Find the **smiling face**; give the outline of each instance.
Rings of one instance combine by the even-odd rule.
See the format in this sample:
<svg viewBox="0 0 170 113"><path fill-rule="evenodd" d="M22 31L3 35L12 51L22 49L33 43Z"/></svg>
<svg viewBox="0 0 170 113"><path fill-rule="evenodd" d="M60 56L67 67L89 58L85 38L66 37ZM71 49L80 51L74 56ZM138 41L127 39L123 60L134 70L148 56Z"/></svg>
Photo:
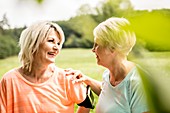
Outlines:
<svg viewBox="0 0 170 113"><path fill-rule="evenodd" d="M62 44L60 44L61 42L58 32L56 32L52 27L51 30L48 32L50 32L48 36L44 41L44 42L40 44L38 51L35 53L34 58L34 62L37 62L42 64L43 65L48 65L55 62L55 59L56 57L59 53L61 49Z"/></svg>

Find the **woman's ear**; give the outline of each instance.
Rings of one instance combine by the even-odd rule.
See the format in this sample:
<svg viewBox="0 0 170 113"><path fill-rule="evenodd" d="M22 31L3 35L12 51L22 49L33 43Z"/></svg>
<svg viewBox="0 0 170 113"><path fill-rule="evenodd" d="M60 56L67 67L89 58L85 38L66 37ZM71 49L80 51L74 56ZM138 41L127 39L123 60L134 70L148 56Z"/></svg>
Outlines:
<svg viewBox="0 0 170 113"><path fill-rule="evenodd" d="M115 51L116 50L112 48L108 48L111 53L114 53Z"/></svg>

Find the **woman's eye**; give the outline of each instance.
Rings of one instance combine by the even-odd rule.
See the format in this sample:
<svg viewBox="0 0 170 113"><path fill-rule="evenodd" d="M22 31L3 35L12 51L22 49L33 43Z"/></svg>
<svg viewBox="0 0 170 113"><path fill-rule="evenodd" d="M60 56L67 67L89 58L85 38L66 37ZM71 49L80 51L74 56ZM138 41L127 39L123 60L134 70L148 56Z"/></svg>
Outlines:
<svg viewBox="0 0 170 113"><path fill-rule="evenodd" d="M50 39L50 40L47 41L49 42L54 42L54 39Z"/></svg>
<svg viewBox="0 0 170 113"><path fill-rule="evenodd" d="M96 44L95 42L93 46L94 48L98 46L97 42Z"/></svg>

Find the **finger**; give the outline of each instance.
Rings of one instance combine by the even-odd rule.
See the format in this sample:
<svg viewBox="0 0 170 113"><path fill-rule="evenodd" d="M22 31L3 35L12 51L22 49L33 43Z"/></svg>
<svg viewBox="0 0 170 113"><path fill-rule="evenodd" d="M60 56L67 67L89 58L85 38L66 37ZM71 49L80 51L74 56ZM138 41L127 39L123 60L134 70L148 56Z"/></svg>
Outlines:
<svg viewBox="0 0 170 113"><path fill-rule="evenodd" d="M67 77L69 75L74 75L75 72L76 71L71 68L68 68L64 70Z"/></svg>
<svg viewBox="0 0 170 113"><path fill-rule="evenodd" d="M72 68L68 68L63 70L66 72L70 72L68 71L74 70Z"/></svg>
<svg viewBox="0 0 170 113"><path fill-rule="evenodd" d="M81 83L84 82L84 79L82 78L78 79L74 79L72 82L73 84L77 83Z"/></svg>
<svg viewBox="0 0 170 113"><path fill-rule="evenodd" d="M74 72L65 72L66 77L67 76L72 75L74 75Z"/></svg>
<svg viewBox="0 0 170 113"><path fill-rule="evenodd" d="M76 71L74 74L75 79L79 79L83 77L81 71Z"/></svg>
<svg viewBox="0 0 170 113"><path fill-rule="evenodd" d="M75 73L75 75L82 75L82 72L78 70L76 70Z"/></svg>

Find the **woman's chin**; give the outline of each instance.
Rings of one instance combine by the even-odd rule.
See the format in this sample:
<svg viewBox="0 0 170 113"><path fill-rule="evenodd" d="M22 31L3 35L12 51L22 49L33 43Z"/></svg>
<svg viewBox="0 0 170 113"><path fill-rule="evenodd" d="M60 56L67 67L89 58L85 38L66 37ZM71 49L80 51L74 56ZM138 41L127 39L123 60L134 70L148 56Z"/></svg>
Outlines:
<svg viewBox="0 0 170 113"><path fill-rule="evenodd" d="M48 61L51 65L51 63L55 63L55 59L51 58L52 59L48 59Z"/></svg>
<svg viewBox="0 0 170 113"><path fill-rule="evenodd" d="M98 61L97 59L97 64L100 65L99 59Z"/></svg>

